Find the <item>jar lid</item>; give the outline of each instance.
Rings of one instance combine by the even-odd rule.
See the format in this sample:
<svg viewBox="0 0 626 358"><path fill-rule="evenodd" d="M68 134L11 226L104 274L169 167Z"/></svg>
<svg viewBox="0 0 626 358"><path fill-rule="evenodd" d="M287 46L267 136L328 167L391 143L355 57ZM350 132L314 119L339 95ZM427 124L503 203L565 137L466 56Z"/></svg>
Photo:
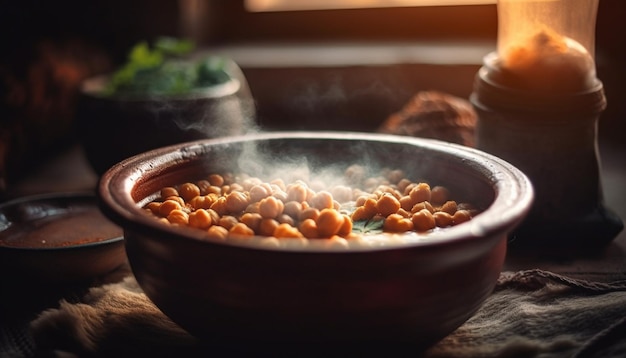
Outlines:
<svg viewBox="0 0 626 358"><path fill-rule="evenodd" d="M591 86L585 90L573 92L544 91L515 88L498 82L499 72L497 65L497 56L494 52L485 57L484 64L477 73L474 85L474 91L471 101L478 105L495 109L521 111L525 112L572 113L588 115L599 113L605 109L606 103L602 82L596 78Z"/></svg>

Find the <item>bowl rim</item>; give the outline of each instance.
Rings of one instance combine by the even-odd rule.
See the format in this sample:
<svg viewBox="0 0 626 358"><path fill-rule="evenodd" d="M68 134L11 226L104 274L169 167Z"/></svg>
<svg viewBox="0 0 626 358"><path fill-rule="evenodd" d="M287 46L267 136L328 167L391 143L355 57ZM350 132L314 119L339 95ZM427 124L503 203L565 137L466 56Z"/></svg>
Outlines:
<svg viewBox="0 0 626 358"><path fill-rule="evenodd" d="M503 159L477 149L440 140L378 133L343 131L267 131L181 143L156 149L135 155L112 166L100 177L97 192L101 209L106 216L126 230L135 230L145 233L156 234L166 232L179 236L178 239L201 240L208 244L257 250L267 250L275 252L288 252L325 253L332 252L345 253L361 251L380 251L411 247L430 247L464 242L495 234L504 234L520 223L529 211L534 198L534 190L530 180L522 171ZM326 248L279 249L247 244L241 244L207 239L201 232L194 229L177 227L169 227L142 212L140 205L131 196L132 189L146 170L158 170L159 165L176 161L182 161L195 154L194 150L208 146L241 142L276 139L357 140L400 143L414 146L458 157L488 177L495 193L494 200L478 215L468 222L428 235L428 239L380 246L368 246L364 245L346 250L330 250Z"/></svg>
<svg viewBox="0 0 626 358"><path fill-rule="evenodd" d="M234 76L230 74L227 81L213 85L195 88L187 93L177 94L121 94L105 95L100 92L104 86L111 77L111 74L101 74L84 79L80 86L80 94L83 96L100 100L117 101L131 103L136 103L167 100L175 102L180 101L215 99L220 99L229 96L235 95L241 90L243 86L240 80Z"/></svg>

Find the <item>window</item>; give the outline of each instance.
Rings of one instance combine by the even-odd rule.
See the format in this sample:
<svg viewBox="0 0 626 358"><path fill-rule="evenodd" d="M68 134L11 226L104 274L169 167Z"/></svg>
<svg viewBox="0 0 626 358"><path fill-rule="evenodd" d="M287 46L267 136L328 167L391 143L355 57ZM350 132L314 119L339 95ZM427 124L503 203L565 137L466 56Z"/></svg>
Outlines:
<svg viewBox="0 0 626 358"><path fill-rule="evenodd" d="M186 3L203 4L202 18L198 20L199 32L203 34L204 40L209 43L291 42L304 43L308 42L381 41L405 41L480 40L495 41L497 33L497 13L495 0L359 0L345 0L185 0ZM194 16L198 16L199 11L193 11ZM418 4L430 6L413 6Z"/></svg>
<svg viewBox="0 0 626 358"><path fill-rule="evenodd" d="M246 0L245 5L247 10L252 12L273 11L321 10L326 9L370 8L391 7L420 6L437 6L460 5L495 4L497 0Z"/></svg>

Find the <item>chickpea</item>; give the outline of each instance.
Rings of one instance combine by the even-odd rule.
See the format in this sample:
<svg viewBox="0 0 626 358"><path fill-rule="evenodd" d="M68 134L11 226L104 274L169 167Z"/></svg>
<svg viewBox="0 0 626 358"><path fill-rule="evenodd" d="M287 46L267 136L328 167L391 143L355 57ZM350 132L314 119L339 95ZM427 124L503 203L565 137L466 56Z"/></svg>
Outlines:
<svg viewBox="0 0 626 358"><path fill-rule="evenodd" d="M262 236L273 236L274 232L279 225L278 221L272 218L263 218L259 226L258 231L257 233Z"/></svg>
<svg viewBox="0 0 626 358"><path fill-rule="evenodd" d="M457 203L454 201L447 201L441 206L440 211L445 212L451 215L455 215L454 214L457 210Z"/></svg>
<svg viewBox="0 0 626 358"><path fill-rule="evenodd" d="M301 202L294 201L290 201L284 204L284 206L283 213L287 215L288 215L295 220L299 220L300 215L303 209L303 206Z"/></svg>
<svg viewBox="0 0 626 358"><path fill-rule="evenodd" d="M331 190L331 194L334 199L338 202L340 203L344 203L350 201L352 198L352 190L350 187L343 185L335 185Z"/></svg>
<svg viewBox="0 0 626 358"><path fill-rule="evenodd" d="M415 204L415 203L412 198L408 195L404 195L406 196L402 196L399 200L401 208L407 211L411 211Z"/></svg>
<svg viewBox="0 0 626 358"><path fill-rule="evenodd" d="M287 186L287 191L286 189L287 196L286 201L304 202L307 198L307 193L308 195L307 186L302 182L297 182L299 183L294 183Z"/></svg>
<svg viewBox="0 0 626 358"><path fill-rule="evenodd" d="M176 210L172 210L167 216L167 219L170 223L175 224L182 225L184 226L188 224L188 214L182 210L178 209L174 209Z"/></svg>
<svg viewBox="0 0 626 358"><path fill-rule="evenodd" d="M204 195L208 194L208 193L207 189L211 186L210 182L207 180L204 179L197 181L196 184L200 190L200 195Z"/></svg>
<svg viewBox="0 0 626 358"><path fill-rule="evenodd" d="M250 198L251 202L257 202L271 195L272 191L271 187L270 185L266 183L261 183L263 184L254 185L249 191Z"/></svg>
<svg viewBox="0 0 626 358"><path fill-rule="evenodd" d="M397 187L398 191L404 195L406 195L405 191L407 187L411 184L411 182L410 180L406 178L401 178L397 183Z"/></svg>
<svg viewBox="0 0 626 358"><path fill-rule="evenodd" d="M287 189L287 187L285 183L282 179L275 179L270 182L270 184L271 186L276 188L282 191L286 191Z"/></svg>
<svg viewBox="0 0 626 358"><path fill-rule="evenodd" d="M453 225L457 225L461 223L466 222L470 220L472 216L471 217L470 211L466 210L457 210L453 215Z"/></svg>
<svg viewBox="0 0 626 358"><path fill-rule="evenodd" d="M284 209L284 205L282 201L275 197L271 196L263 199L259 202L259 212L262 217L267 218L275 218L282 214Z"/></svg>
<svg viewBox="0 0 626 358"><path fill-rule="evenodd" d="M202 229L207 229L213 224L213 220L210 213L204 209L199 209L192 212L188 214L188 222L189 226Z"/></svg>
<svg viewBox="0 0 626 358"><path fill-rule="evenodd" d="M220 195L222 194L222 190L220 186L216 186L212 185L206 188L206 193L209 194L213 194Z"/></svg>
<svg viewBox="0 0 626 358"><path fill-rule="evenodd" d="M355 222L358 221L362 221L371 219L371 218L366 211L365 207L361 206L355 209L355 210L351 215L351 220Z"/></svg>
<svg viewBox="0 0 626 358"><path fill-rule="evenodd" d="M152 201L145 206L145 209L149 212L154 215L159 215L159 209L161 205L162 204L155 201Z"/></svg>
<svg viewBox="0 0 626 358"><path fill-rule="evenodd" d="M344 223L344 216L336 210L328 208L324 208L326 209L321 210L319 216L316 221L317 226L320 237L330 237L338 233Z"/></svg>
<svg viewBox="0 0 626 358"><path fill-rule="evenodd" d="M412 215L411 220L416 231L422 232L430 230L436 227L435 219L433 215L430 211L426 209L422 209Z"/></svg>
<svg viewBox="0 0 626 358"><path fill-rule="evenodd" d="M176 200L168 199L160 204L158 211L160 216L165 217L167 217L172 211L177 210L181 210L182 208L181 204L177 201Z"/></svg>
<svg viewBox="0 0 626 358"><path fill-rule="evenodd" d="M401 208L395 213L405 218L410 218L412 216L412 212L404 210L404 209Z"/></svg>
<svg viewBox="0 0 626 358"><path fill-rule="evenodd" d="M192 183L185 183L180 186L180 187L178 191L180 196L187 202L189 201L200 194L200 189L196 184Z"/></svg>
<svg viewBox="0 0 626 358"><path fill-rule="evenodd" d="M364 167L360 165L355 164L350 166L345 170L344 175L348 182L349 183L353 185L357 185L359 184L365 179L365 175L366 171Z"/></svg>
<svg viewBox="0 0 626 358"><path fill-rule="evenodd" d="M227 184L224 185L220 187L220 192L224 195L226 195L230 193L231 191L231 186Z"/></svg>
<svg viewBox="0 0 626 358"><path fill-rule="evenodd" d="M399 183L405 176L404 172L402 170L396 169L394 170L392 170L387 173L387 179L392 183Z"/></svg>
<svg viewBox="0 0 626 358"><path fill-rule="evenodd" d="M173 196L179 196L177 189L173 187L165 187L160 190L160 196L161 198L165 198Z"/></svg>
<svg viewBox="0 0 626 358"><path fill-rule="evenodd" d="M218 215L224 215L228 213L228 211L226 203L226 197L222 196L220 196L216 201L211 204L210 209L214 210Z"/></svg>
<svg viewBox="0 0 626 358"><path fill-rule="evenodd" d="M206 209L207 212L211 218L212 223L216 224L215 223L219 222L220 218L220 216L215 210L211 209Z"/></svg>
<svg viewBox="0 0 626 358"><path fill-rule="evenodd" d="M296 224L295 220L291 217L290 216L285 214L282 214L278 216L277 221L282 224L282 223L286 223L292 226L295 226Z"/></svg>
<svg viewBox="0 0 626 358"><path fill-rule="evenodd" d="M309 201L310 205L315 208L321 210L334 207L333 198L331 193L327 191L320 191L313 195L313 196Z"/></svg>
<svg viewBox="0 0 626 358"><path fill-rule="evenodd" d="M252 202L246 207L245 212L250 213L259 213L260 202Z"/></svg>
<svg viewBox="0 0 626 358"><path fill-rule="evenodd" d="M441 211L437 212L436 211L433 215L435 219L436 225L439 227L447 227L452 225L453 223L453 218L449 213Z"/></svg>
<svg viewBox="0 0 626 358"><path fill-rule="evenodd" d="M223 179L223 185L227 185L235 181L235 177L233 173L225 173L222 175ZM210 178L209 180L211 180Z"/></svg>
<svg viewBox="0 0 626 358"><path fill-rule="evenodd" d="M209 209L215 200L217 200L217 196L213 194L214 195L200 195L195 197L189 201L189 205L194 209Z"/></svg>
<svg viewBox="0 0 626 358"><path fill-rule="evenodd" d="M431 197L430 201L435 205L441 205L447 201L449 200L450 194L449 190L446 188L442 186L436 186L432 188L431 193Z"/></svg>
<svg viewBox="0 0 626 358"><path fill-rule="evenodd" d="M344 237L349 235L352 231L353 227L353 223L349 216L345 214L342 214L343 218L343 222L342 226L338 229L337 235Z"/></svg>
<svg viewBox="0 0 626 358"><path fill-rule="evenodd" d="M377 208L377 200L372 198L368 198L365 202L362 207L364 208L365 212L366 215L370 218L376 215L378 209Z"/></svg>
<svg viewBox="0 0 626 358"><path fill-rule="evenodd" d="M431 199L431 190L429 184L425 183L421 182L423 183L419 183L412 189L411 190L409 194L415 203L426 201L430 201Z"/></svg>
<svg viewBox="0 0 626 358"><path fill-rule="evenodd" d="M287 201L287 193L282 190L278 190L273 192L272 196L283 203Z"/></svg>
<svg viewBox="0 0 626 358"><path fill-rule="evenodd" d="M306 202L310 202L315 195L316 195L316 190L315 192L311 187L307 188L307 193Z"/></svg>
<svg viewBox="0 0 626 358"><path fill-rule="evenodd" d="M209 227L207 231L207 236L217 239L224 240L227 238L229 233L227 229L221 226L214 225L210 227Z"/></svg>
<svg viewBox="0 0 626 358"><path fill-rule="evenodd" d="M356 207L363 206L365 202L369 197L368 194L363 194L365 195L359 195L355 201L355 205L358 206Z"/></svg>
<svg viewBox="0 0 626 358"><path fill-rule="evenodd" d="M298 229L288 224L284 223L283 224L279 224L274 231L272 236L276 237L277 238L302 238L303 236Z"/></svg>
<svg viewBox="0 0 626 358"><path fill-rule="evenodd" d="M303 220L298 227L299 231L307 238L318 238L319 234L316 222L313 219L309 218L304 220Z"/></svg>
<svg viewBox="0 0 626 358"><path fill-rule="evenodd" d="M208 176L208 180L211 185L214 186L220 187L224 185L225 183L224 177L218 174L212 174Z"/></svg>
<svg viewBox="0 0 626 358"><path fill-rule="evenodd" d="M409 184L404 188L403 195L409 195L412 190L419 184L417 183L412 182Z"/></svg>
<svg viewBox="0 0 626 358"><path fill-rule="evenodd" d="M312 207L307 208L303 209L299 216L299 220L301 221L305 220L309 218L315 220L319 217L320 212L321 211L317 209Z"/></svg>
<svg viewBox="0 0 626 358"><path fill-rule="evenodd" d="M221 216L217 222L217 225L221 226L229 230L239 222L234 216L226 215L222 216Z"/></svg>
<svg viewBox="0 0 626 358"><path fill-rule="evenodd" d="M391 214L385 219L384 224L384 231L393 232L405 232L413 230L414 225L411 219L405 218L398 214Z"/></svg>
<svg viewBox="0 0 626 358"><path fill-rule="evenodd" d="M261 223L263 219L261 215L257 213L245 213L240 217L240 222L243 223L254 231L258 233Z"/></svg>
<svg viewBox="0 0 626 358"><path fill-rule="evenodd" d="M307 192L308 192L307 196L307 200L310 200L311 196L316 192L324 190L328 189L327 188L326 184L321 181L317 180L312 180L314 181L308 181L308 185L305 181L305 187L306 185L308 189ZM300 181L304 182L303 180Z"/></svg>
<svg viewBox="0 0 626 358"><path fill-rule="evenodd" d="M248 197L244 192L240 191L233 191L226 196L225 204L227 212L236 213L243 211L248 205L250 201Z"/></svg>
<svg viewBox="0 0 626 358"><path fill-rule="evenodd" d="M178 202L181 207L185 205L185 202L183 198L179 196L168 196L170 197L166 197L164 201L171 200Z"/></svg>
<svg viewBox="0 0 626 358"><path fill-rule="evenodd" d="M391 194L387 193L381 197L376 203L376 208L377 212L382 216L386 217L394 213L396 213L401 206L400 201Z"/></svg>
<svg viewBox="0 0 626 358"><path fill-rule="evenodd" d="M264 185L264 184L261 179L260 179L256 177L251 177L244 180L243 181L243 187L245 191L251 191L253 187L257 186L258 185ZM269 188L269 184L265 184L268 188Z"/></svg>
<svg viewBox="0 0 626 358"><path fill-rule="evenodd" d="M402 195L395 187L388 185L383 185L379 187L383 194L388 194L392 195L397 199L399 200L402 196Z"/></svg>
<svg viewBox="0 0 626 358"><path fill-rule="evenodd" d="M380 179L378 178L366 178L363 184L365 188L369 190L370 189L376 187L379 183L380 185Z"/></svg>
<svg viewBox="0 0 626 358"><path fill-rule="evenodd" d="M414 213L415 213L423 209L425 209L432 213L436 212L435 211L434 207L428 201L424 201L416 204L411 208L411 212Z"/></svg>
<svg viewBox="0 0 626 358"><path fill-rule="evenodd" d="M240 222L232 226L229 230L229 235L250 236L254 236L254 231L245 224Z"/></svg>
<svg viewBox="0 0 626 358"><path fill-rule="evenodd" d="M236 182L229 184L230 190L230 192L237 191L243 192L246 191L243 185L240 184Z"/></svg>

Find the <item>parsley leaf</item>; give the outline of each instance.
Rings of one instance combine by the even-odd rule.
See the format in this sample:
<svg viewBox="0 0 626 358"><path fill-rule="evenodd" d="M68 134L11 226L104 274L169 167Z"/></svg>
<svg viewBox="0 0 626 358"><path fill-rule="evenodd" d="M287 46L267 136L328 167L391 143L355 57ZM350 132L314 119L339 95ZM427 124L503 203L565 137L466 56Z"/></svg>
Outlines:
<svg viewBox="0 0 626 358"><path fill-rule="evenodd" d="M384 218L379 218L377 219L365 220L355 221L353 224L352 232L359 234L379 234L383 233Z"/></svg>

